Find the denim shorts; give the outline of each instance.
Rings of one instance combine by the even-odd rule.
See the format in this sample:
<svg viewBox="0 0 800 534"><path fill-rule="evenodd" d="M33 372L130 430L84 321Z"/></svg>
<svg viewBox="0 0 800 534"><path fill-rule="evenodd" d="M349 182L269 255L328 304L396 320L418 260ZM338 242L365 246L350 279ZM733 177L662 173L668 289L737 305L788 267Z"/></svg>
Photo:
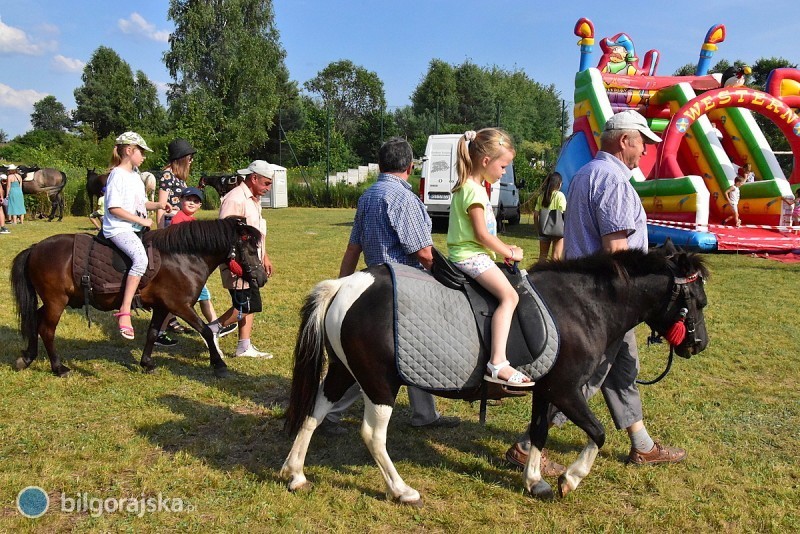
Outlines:
<svg viewBox="0 0 800 534"><path fill-rule="evenodd" d="M211 299L211 295L206 285L204 285L200 293L198 298L198 302L201 301L207 301Z"/></svg>

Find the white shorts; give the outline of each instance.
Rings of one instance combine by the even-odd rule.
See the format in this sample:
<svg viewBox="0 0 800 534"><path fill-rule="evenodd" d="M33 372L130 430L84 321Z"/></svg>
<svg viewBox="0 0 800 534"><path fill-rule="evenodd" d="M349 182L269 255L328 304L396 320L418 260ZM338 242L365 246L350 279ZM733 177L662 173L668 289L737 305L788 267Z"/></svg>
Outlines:
<svg viewBox="0 0 800 534"><path fill-rule="evenodd" d="M460 270L472 278L476 278L488 270L493 267L497 267L495 263L488 254L482 253L461 261L454 263Z"/></svg>

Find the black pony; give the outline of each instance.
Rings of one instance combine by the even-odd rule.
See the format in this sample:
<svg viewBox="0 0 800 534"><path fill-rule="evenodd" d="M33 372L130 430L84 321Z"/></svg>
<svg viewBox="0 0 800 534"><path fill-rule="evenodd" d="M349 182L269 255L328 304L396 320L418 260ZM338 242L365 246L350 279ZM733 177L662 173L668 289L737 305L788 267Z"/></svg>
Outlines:
<svg viewBox="0 0 800 534"><path fill-rule="evenodd" d="M194 311L193 306L210 274L222 263L237 261L244 280L261 288L268 279L257 251L261 238L259 230L245 224L243 218L234 217L221 220L193 221L146 233L142 239L160 252L161 267L148 284L141 289L142 306L153 311L140 364L147 373L156 368L150 353L167 312L176 315L201 334L209 349L211 365L217 375L224 375L226 370L216 338ZM59 234L50 237L22 251L14 258L10 277L17 309L21 336L28 343L16 363L18 369L27 368L38 355L38 335L42 338L49 357L53 373L61 377L69 372L54 348L55 331L65 307L79 308L85 305L84 289L73 280L72 268L75 234ZM106 311L120 308L121 293L94 294L90 306ZM37 295L42 301L42 306L38 307Z"/></svg>
<svg viewBox="0 0 800 534"><path fill-rule="evenodd" d="M90 209L93 210L95 205L95 199L103 195L103 189L106 185L110 173L98 174L95 169L87 169L86 186L86 191L89 202ZM145 186L145 190L147 197L151 202L154 198L154 193L157 185L155 175L151 172L140 172L140 176Z"/></svg>
<svg viewBox="0 0 800 534"><path fill-rule="evenodd" d="M553 368L532 387L533 401L530 431L533 444L524 473L524 487L534 495L549 499L554 492L540 474L540 454L548 435L547 412L551 402L590 437L585 449L559 480L559 492L562 496L575 489L590 470L597 453L605 439L604 428L592 412L580 391L598 367L605 349L642 321L665 336L682 319L688 332L674 347L678 355L688 356L704 350L708 341L702 310L706 304L704 281L708 273L699 255L678 251L670 243L647 254L632 250L569 261L537 265L528 277L551 311L560 331L561 347ZM405 383L398 372L395 357L393 285L387 267L375 266L342 279L320 282L306 299L295 351L294 371L286 428L297 437L280 473L289 479L289 490L297 490L309 484L302 471L311 436L336 401L357 381L363 391L365 411L361 434L384 477L389 497L404 503L420 503L420 494L401 479L386 451L386 432L399 387ZM322 381L326 350L333 353ZM474 398L476 391L462 391L462 398ZM446 396L459 398L450 391Z"/></svg>
<svg viewBox="0 0 800 534"><path fill-rule="evenodd" d="M217 191L219 198L225 197L224 196L243 181L244 177L238 174L221 174L217 175L207 175L201 176L198 187L204 190L205 186L210 186Z"/></svg>

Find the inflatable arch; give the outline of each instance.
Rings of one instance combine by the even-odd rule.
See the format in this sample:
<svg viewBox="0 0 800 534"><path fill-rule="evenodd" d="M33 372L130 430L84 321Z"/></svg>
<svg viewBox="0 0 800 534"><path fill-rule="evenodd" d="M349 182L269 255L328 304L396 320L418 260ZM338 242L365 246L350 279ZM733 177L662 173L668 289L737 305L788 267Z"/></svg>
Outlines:
<svg viewBox="0 0 800 534"><path fill-rule="evenodd" d="M677 161L678 148L684 135L698 118L717 108L743 107L762 115L774 123L786 136L795 159L795 165L789 180L792 183L800 183L800 118L786 102L767 93L746 87L722 88L708 91L686 103L672 117L664 133L663 140L659 147L657 159L656 176L673 178L685 176Z"/></svg>

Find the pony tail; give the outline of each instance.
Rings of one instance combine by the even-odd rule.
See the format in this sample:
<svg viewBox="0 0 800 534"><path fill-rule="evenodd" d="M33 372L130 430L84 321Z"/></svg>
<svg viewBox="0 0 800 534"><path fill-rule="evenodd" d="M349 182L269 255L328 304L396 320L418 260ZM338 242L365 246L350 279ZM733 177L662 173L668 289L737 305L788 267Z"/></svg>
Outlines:
<svg viewBox="0 0 800 534"><path fill-rule="evenodd" d="M461 189L472 173L472 161L469 153L469 149L467 143L468 141L465 133L465 135L460 136L457 147L457 168L458 180L451 192L454 193Z"/></svg>

